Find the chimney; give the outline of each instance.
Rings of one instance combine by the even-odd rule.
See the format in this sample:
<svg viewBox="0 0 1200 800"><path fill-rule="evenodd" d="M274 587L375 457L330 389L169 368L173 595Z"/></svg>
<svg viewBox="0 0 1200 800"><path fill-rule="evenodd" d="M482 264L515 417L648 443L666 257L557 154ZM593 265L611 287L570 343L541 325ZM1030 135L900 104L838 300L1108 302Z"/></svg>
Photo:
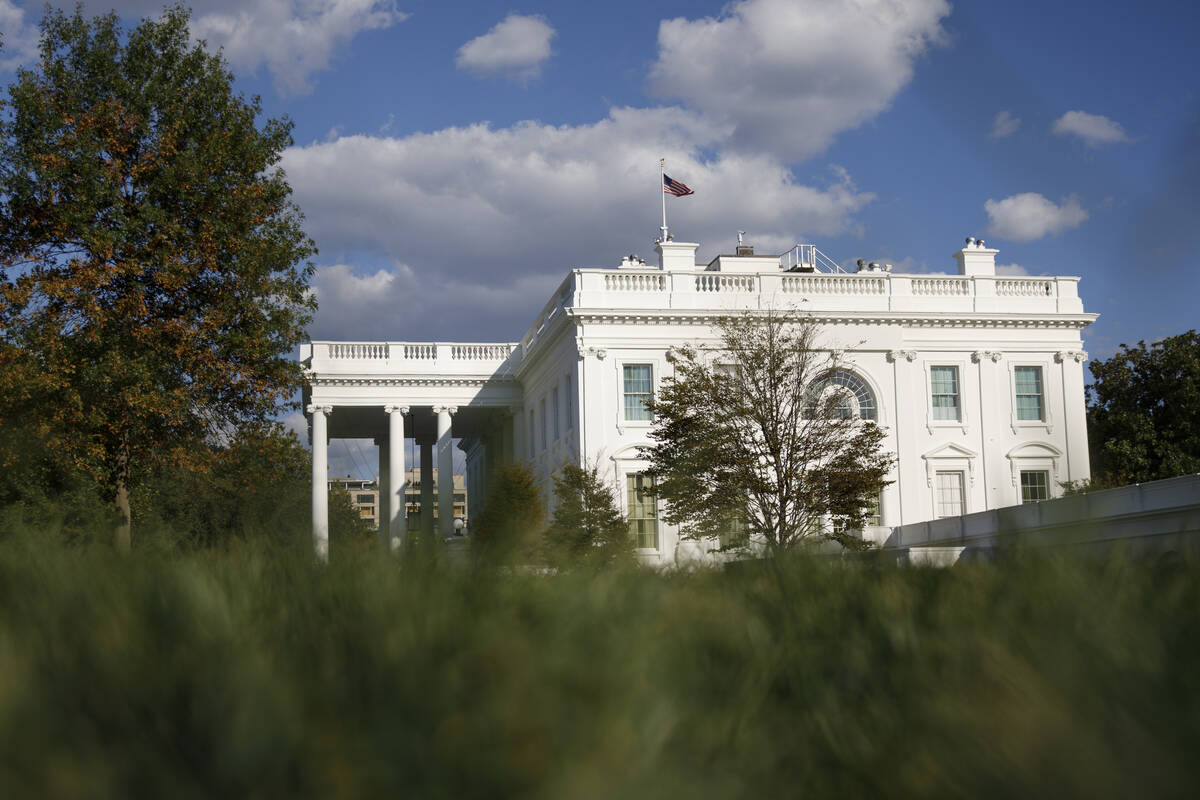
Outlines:
<svg viewBox="0 0 1200 800"><path fill-rule="evenodd" d="M967 237L965 247L953 254L958 266L958 275L995 275L995 257L999 250L986 248L984 240Z"/></svg>
<svg viewBox="0 0 1200 800"><path fill-rule="evenodd" d="M672 239L656 243L655 249L659 256L659 269L666 271L683 270L691 271L697 269L695 254L699 244L688 242L677 242Z"/></svg>

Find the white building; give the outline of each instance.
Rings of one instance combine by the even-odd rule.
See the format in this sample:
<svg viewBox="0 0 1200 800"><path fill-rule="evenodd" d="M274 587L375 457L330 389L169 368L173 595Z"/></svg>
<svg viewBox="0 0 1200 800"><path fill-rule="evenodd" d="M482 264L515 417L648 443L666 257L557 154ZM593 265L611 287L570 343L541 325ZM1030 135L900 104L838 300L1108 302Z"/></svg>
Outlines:
<svg viewBox="0 0 1200 800"><path fill-rule="evenodd" d="M426 476L436 460L443 475L452 469L452 438L467 454L467 486L473 515L487 499L487 473L499 463L525 459L533 465L549 501L552 474L565 463L598 463L610 477L637 532L643 559L666 564L707 551L707 547L681 542L638 486L651 423L640 402L667 375L667 349L685 342L718 345L713 317L732 311L795 307L823 322L832 347L845 348L853 368L837 378L854 395L858 410L888 430L887 446L898 456L892 483L881 495L879 523L887 527L1001 507L1057 495L1057 483L1089 477L1081 332L1097 315L1084 313L1075 277L997 277L995 251L972 239L956 253L957 275L903 275L862 263L857 274L842 273L812 245L799 245L784 256L756 256L748 246L703 265L695 264L696 244L670 240L656 245L657 265L629 256L613 269L571 269L520 341L509 343L323 342L302 344L300 356L309 373L305 407L312 416L314 538L319 553L327 549L327 437L374 438L380 446L381 526L397 543L405 530L403 498L405 438L415 438ZM451 493L438 498L442 526L451 524Z"/></svg>

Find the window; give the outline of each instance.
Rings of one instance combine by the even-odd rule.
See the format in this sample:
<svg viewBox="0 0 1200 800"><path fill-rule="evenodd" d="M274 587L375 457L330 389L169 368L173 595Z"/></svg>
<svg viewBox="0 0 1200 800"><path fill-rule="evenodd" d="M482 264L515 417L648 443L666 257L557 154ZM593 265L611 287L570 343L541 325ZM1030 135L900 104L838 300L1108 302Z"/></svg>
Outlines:
<svg viewBox="0 0 1200 800"><path fill-rule="evenodd" d="M644 473L626 473L627 503L627 516L630 534L634 538L635 546L640 549L658 549L658 526L655 501L652 491L653 485L652 479Z"/></svg>
<svg viewBox="0 0 1200 800"><path fill-rule="evenodd" d="M1041 421L1045 419L1044 408L1042 370L1041 366L1016 366L1014 372L1016 416L1019 421Z"/></svg>
<svg viewBox="0 0 1200 800"><path fill-rule="evenodd" d="M553 433L555 442L561 437L560 421L559 388L555 387L552 391L553 421Z"/></svg>
<svg viewBox="0 0 1200 800"><path fill-rule="evenodd" d="M531 407L529 414L529 432L528 436L529 448L529 456L532 457L535 451L535 414L533 409Z"/></svg>
<svg viewBox="0 0 1200 800"><path fill-rule="evenodd" d="M628 421L651 421L651 416L647 404L651 396L652 388L652 369L650 364L631 364L623 366L624 415L624 419Z"/></svg>
<svg viewBox="0 0 1200 800"><path fill-rule="evenodd" d="M961 420L958 374L958 368L954 366L932 366L930 370L931 386L931 397L934 420L948 420L957 421Z"/></svg>
<svg viewBox="0 0 1200 800"><path fill-rule="evenodd" d="M571 430L573 426L572 391L571 375L565 376L564 388L565 392L564 396L565 404L565 426L567 430Z"/></svg>
<svg viewBox="0 0 1200 800"><path fill-rule="evenodd" d="M963 473L959 471L938 471L936 475L936 481L937 517L944 517L961 516L965 511L965 500L963 488Z"/></svg>
<svg viewBox="0 0 1200 800"><path fill-rule="evenodd" d="M374 502L374 495L370 494L360 494L356 496L355 502L360 505L372 505Z"/></svg>
<svg viewBox="0 0 1200 800"><path fill-rule="evenodd" d="M540 401L540 432L542 449L546 448L548 443L547 436L547 413L546 398L544 395Z"/></svg>
<svg viewBox="0 0 1200 800"><path fill-rule="evenodd" d="M748 539L748 528L743 511L729 511L726 522L718 537L719 546L722 550L744 546Z"/></svg>
<svg viewBox="0 0 1200 800"><path fill-rule="evenodd" d="M880 526L882 523L881 519L882 491L873 498L866 508L866 516L864 522L864 526Z"/></svg>
<svg viewBox="0 0 1200 800"><path fill-rule="evenodd" d="M1044 470L1022 470L1020 473L1021 503L1033 503L1049 499L1049 472Z"/></svg>
<svg viewBox="0 0 1200 800"><path fill-rule="evenodd" d="M842 419L860 418L866 420L875 420L877 413L875 399L870 389L862 378L851 372L835 368L813 381L807 392L806 407L814 408L828 389L832 387L837 393L837 402L835 408L835 414Z"/></svg>

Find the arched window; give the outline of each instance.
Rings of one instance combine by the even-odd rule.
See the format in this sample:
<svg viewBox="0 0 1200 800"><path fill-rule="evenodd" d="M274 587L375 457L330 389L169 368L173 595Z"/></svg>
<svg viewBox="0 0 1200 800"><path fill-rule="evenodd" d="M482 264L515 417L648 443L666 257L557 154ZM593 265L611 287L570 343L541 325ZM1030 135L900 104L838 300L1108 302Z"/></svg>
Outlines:
<svg viewBox="0 0 1200 800"><path fill-rule="evenodd" d="M851 372L841 369L835 369L827 372L812 382L807 393L807 407L812 408L829 391L835 391L838 396L836 411L841 418L857 418L874 421L878 418L875 399L869 387L863 379Z"/></svg>

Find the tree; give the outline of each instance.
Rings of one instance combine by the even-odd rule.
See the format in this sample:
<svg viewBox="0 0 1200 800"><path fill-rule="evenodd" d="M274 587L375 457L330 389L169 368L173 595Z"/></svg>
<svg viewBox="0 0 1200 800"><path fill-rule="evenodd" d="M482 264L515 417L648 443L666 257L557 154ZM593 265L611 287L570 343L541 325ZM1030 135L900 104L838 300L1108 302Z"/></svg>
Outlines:
<svg viewBox="0 0 1200 800"><path fill-rule="evenodd" d="M818 346L819 327L812 317L771 309L720 320L721 346L715 349L686 346L668 355L674 369L650 404L655 421L650 436L656 444L646 451L658 495L666 501L665 521L680 525L684 538L724 540L726 548L764 547L774 555L807 540L831 538L853 546L859 540L846 532L860 528L882 489L895 459L881 449L884 432L872 421L860 418L855 397L839 384L839 376L848 375L839 353Z"/></svg>
<svg viewBox="0 0 1200 800"><path fill-rule="evenodd" d="M1122 344L1117 353L1107 360L1092 360L1090 368L1094 381L1089 387L1088 427L1091 449L1094 485L1122 485L1200 472L1200 335L1193 330L1152 343L1148 348L1143 340L1133 347Z"/></svg>
<svg viewBox="0 0 1200 800"><path fill-rule="evenodd" d="M529 465L524 463L514 463L499 467L490 475L488 494L482 513L474 524L475 537L472 546L480 555L493 562L500 562L531 558L545 523L545 508L537 482Z"/></svg>
<svg viewBox="0 0 1200 800"><path fill-rule="evenodd" d="M612 487L604 481L595 465L584 467L568 464L554 478L556 505L544 537L548 558L561 565L610 566L630 559L633 551L633 542L626 522L617 506Z"/></svg>
<svg viewBox="0 0 1200 800"><path fill-rule="evenodd" d="M42 22L41 59L33 68L18 71L0 129L0 424L33 426L45 446L60 450L97 480L118 509L117 547L130 547L130 485L147 467L160 462L202 468L204 446L229 439L241 426L262 426L293 393L303 377L290 352L316 307L307 290L315 249L300 227L300 216L277 162L290 141L291 121L270 119L259 128L260 103L235 94L224 61L188 39L188 13L177 6L125 33L114 14L91 19L50 10Z"/></svg>

